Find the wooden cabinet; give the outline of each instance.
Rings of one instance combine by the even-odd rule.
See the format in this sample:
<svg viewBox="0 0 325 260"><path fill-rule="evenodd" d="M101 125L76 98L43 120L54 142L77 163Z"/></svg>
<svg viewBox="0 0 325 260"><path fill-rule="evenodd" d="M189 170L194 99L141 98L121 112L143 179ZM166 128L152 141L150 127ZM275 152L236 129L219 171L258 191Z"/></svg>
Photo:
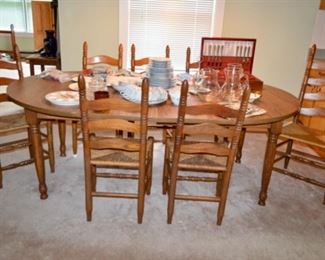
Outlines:
<svg viewBox="0 0 325 260"><path fill-rule="evenodd" d="M34 46L37 51L43 47L43 40L45 37L45 30L54 30L54 19L53 10L51 7L51 2L45 1L33 1L32 4L33 23L34 35Z"/></svg>
<svg viewBox="0 0 325 260"><path fill-rule="evenodd" d="M324 10L325 10L325 0L321 0L320 2L320 6L319 9Z"/></svg>

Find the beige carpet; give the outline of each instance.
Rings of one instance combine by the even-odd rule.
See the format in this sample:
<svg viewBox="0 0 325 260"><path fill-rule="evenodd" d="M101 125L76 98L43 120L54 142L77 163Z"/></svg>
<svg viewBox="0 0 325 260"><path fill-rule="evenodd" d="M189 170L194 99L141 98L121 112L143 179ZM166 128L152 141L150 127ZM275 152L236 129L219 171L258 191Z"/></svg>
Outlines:
<svg viewBox="0 0 325 260"><path fill-rule="evenodd" d="M325 207L322 203L324 190L275 173L272 178L266 207L257 206L261 177L261 171L266 139L264 134L249 134L246 140L242 163L235 165L223 224L219 226L215 225L216 205L196 202L177 202L172 226L166 224L166 197L161 194L162 154L163 146L155 143L154 179L152 193L146 200L143 225L138 225L136 221L136 205L135 200L95 199L92 222L88 223L85 216L82 146L79 146L79 153L77 157L72 157L70 146L65 159L56 154L56 174L47 174L47 179L49 198L43 202L39 198L38 187L33 165L4 174L4 187L0 192L0 259L157 259L311 259L325 259ZM203 184L198 188L190 187L196 190L212 190L207 184ZM3 161L10 159L1 157Z"/></svg>

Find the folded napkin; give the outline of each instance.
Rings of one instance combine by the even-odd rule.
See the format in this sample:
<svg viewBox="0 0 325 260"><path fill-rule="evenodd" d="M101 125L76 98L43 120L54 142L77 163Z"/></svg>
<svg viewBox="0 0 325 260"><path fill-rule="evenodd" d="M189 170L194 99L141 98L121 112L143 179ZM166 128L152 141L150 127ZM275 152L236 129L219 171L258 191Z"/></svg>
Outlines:
<svg viewBox="0 0 325 260"><path fill-rule="evenodd" d="M252 104L248 104L247 112L245 117L251 117L265 114L266 112L266 110L257 106ZM225 106L233 109L238 110L240 106L240 103L236 102L238 103L226 104Z"/></svg>
<svg viewBox="0 0 325 260"><path fill-rule="evenodd" d="M107 84L107 85L111 85L114 87L118 86L119 85L130 85L128 84L134 85L138 85L140 86L142 82L142 80L140 77L124 76L108 76L106 80Z"/></svg>
<svg viewBox="0 0 325 260"><path fill-rule="evenodd" d="M167 90L171 100L173 104L173 105L178 106L179 104L180 96L181 86L177 85L176 86Z"/></svg>
<svg viewBox="0 0 325 260"><path fill-rule="evenodd" d="M65 73L59 70L54 69L52 70L48 70L44 71L41 73L39 75L40 78L51 80L56 80L62 83L71 81L72 79L72 75L68 73Z"/></svg>

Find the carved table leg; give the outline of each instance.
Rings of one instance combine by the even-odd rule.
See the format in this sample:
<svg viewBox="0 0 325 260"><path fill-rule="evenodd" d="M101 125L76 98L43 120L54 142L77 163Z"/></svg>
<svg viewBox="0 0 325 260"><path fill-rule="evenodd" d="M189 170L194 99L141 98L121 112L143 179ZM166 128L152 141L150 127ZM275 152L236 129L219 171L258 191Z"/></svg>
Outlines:
<svg viewBox="0 0 325 260"><path fill-rule="evenodd" d="M60 145L60 156L65 157L66 155L66 143L65 145L66 137L66 124L65 120L58 120L59 133Z"/></svg>
<svg viewBox="0 0 325 260"><path fill-rule="evenodd" d="M31 140L33 149L35 164L36 171L39 183L40 198L42 199L46 199L48 197L47 192L46 180L45 175L45 171L43 153L41 138L40 131L40 123L37 117L37 113L27 110L25 110L26 120L30 126L30 128Z"/></svg>
<svg viewBox="0 0 325 260"><path fill-rule="evenodd" d="M264 160L263 171L262 175L261 188L259 196L259 200L258 204L262 206L265 206L265 202L267 197L267 192L269 184L271 177L273 166L273 162L275 157L277 141L282 129L282 123L284 122L280 121L282 122L278 122L271 124L271 128L268 131L268 138L267 143Z"/></svg>

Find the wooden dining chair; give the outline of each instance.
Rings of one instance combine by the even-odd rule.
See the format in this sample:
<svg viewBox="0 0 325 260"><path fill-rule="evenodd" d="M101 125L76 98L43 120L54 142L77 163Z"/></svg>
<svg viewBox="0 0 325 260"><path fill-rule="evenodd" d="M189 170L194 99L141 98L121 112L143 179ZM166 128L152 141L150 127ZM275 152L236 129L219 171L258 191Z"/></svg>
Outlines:
<svg viewBox="0 0 325 260"><path fill-rule="evenodd" d="M172 138L167 138L165 150L163 176L163 194L168 193L167 223L171 224L174 212L175 200L182 200L201 201L219 203L217 217L217 224L221 225L225 209L229 184L241 130L247 109L250 89L247 85L244 91L241 103L239 110L234 110L212 103L208 103L200 105L187 105L188 84L186 80L182 84L180 100L179 104L176 131ZM186 192L181 192L178 185L179 181L202 182L212 182L216 190L214 194L204 195L190 194ZM206 115L208 116L221 115L228 118L232 118L234 124L227 126L219 125L211 122L194 123L192 115ZM218 142L214 141L214 136L220 136Z"/></svg>
<svg viewBox="0 0 325 260"><path fill-rule="evenodd" d="M111 65L112 66L117 67L117 69L122 69L123 65L123 45L119 43L118 52L118 57L116 58L106 55L97 55L89 57L88 52L88 45L87 41L84 41L83 46L82 65L82 69L85 70L89 68L89 66L101 64ZM77 147L80 134L81 134L79 121L73 120L72 123L72 142L73 154L77 154Z"/></svg>
<svg viewBox="0 0 325 260"><path fill-rule="evenodd" d="M10 47L5 49L0 49L0 53L6 53L14 57L13 52L13 46L17 45L16 44L16 38L15 33L14 26L12 23L10 26L10 30L0 30L0 35L10 36Z"/></svg>
<svg viewBox="0 0 325 260"><path fill-rule="evenodd" d="M314 59L317 45L313 44L309 51L305 72L299 96L300 106L298 114L293 118L292 122L284 125L280 137L280 141L277 146L277 151L273 166L273 170L291 177L313 184L325 189L325 183L322 177L325 173L325 130L316 130L307 125L312 120L318 120L325 117L325 74L315 72L325 72L325 64L314 66ZM288 167L291 160L311 166L316 168L314 172L309 168L305 168L304 172L297 170L291 162L292 167ZM314 152L309 152L308 148L314 149L318 148L319 155ZM284 160L283 167L278 161ZM325 191L324 193L323 203L325 204Z"/></svg>
<svg viewBox="0 0 325 260"><path fill-rule="evenodd" d="M32 153L30 134L31 129L25 120L24 108L12 102L6 92L6 87L12 82L23 79L23 73L19 49L15 43L13 53L14 61L0 60L0 85L1 89L0 98L0 135L6 137L9 141L0 143L0 153L4 153L13 152L19 149L29 147L29 158L21 160L15 160L15 156L12 156L12 162L5 165L2 165L0 160L0 188L3 188L3 172L33 163L34 161ZM51 172L54 172L55 168L53 143L52 122L48 121L49 122L44 122L46 127L47 132L41 131L42 140L47 142L47 150L43 149L45 159L49 159L49 161ZM17 133L26 132L27 137L16 136Z"/></svg>
<svg viewBox="0 0 325 260"><path fill-rule="evenodd" d="M150 60L150 58L149 57L145 57L138 59L136 59L136 49L135 44L132 44L131 47L131 71L134 72L137 66L143 66L149 64ZM151 129L162 129L163 131L162 135L164 144L165 140L167 132L167 128L164 126L156 125L150 126ZM166 58L170 58L170 49L169 45L166 45L165 50L165 56ZM127 136L132 137L132 134L130 133L127 134L129 135Z"/></svg>
<svg viewBox="0 0 325 260"><path fill-rule="evenodd" d="M145 57L138 59L136 59L136 49L135 44L132 44L131 47L131 71L134 72L136 68L136 66L141 66L145 65L149 63L150 59L149 57ZM170 49L169 45L166 45L165 50L165 56L166 58L170 58Z"/></svg>
<svg viewBox="0 0 325 260"><path fill-rule="evenodd" d="M148 131L148 98L149 88L148 79L145 78L142 83L141 104L132 103L125 100L112 97L103 99L91 100L87 100L84 77L80 74L79 79L79 89L81 118L83 139L85 181L86 205L87 220L91 221L92 217L93 197L104 197L133 199L137 199L137 208L138 224L142 223L144 208L145 193L149 195L150 193L152 178L152 167L153 147L154 139L151 137L147 137ZM97 178L103 178L132 179L137 181L134 192L108 191L99 191L96 186L96 182ZM122 117L113 116L117 113L134 113L135 122L129 122ZM135 133L135 138L129 138L115 135L115 130L120 130ZM118 174L111 169L118 169ZM128 189L130 185L125 185L124 188Z"/></svg>

